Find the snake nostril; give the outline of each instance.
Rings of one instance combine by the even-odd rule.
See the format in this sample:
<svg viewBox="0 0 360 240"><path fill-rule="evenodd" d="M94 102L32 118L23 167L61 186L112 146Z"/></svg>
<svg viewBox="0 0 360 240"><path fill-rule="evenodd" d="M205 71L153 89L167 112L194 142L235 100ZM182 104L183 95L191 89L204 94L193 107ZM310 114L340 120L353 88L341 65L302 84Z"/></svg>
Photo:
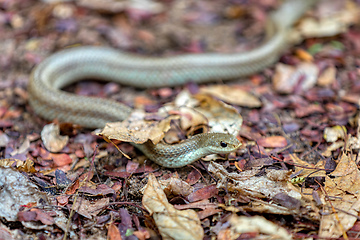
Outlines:
<svg viewBox="0 0 360 240"><path fill-rule="evenodd" d="M224 148L227 147L227 143L226 143L222 141L220 142L220 146Z"/></svg>

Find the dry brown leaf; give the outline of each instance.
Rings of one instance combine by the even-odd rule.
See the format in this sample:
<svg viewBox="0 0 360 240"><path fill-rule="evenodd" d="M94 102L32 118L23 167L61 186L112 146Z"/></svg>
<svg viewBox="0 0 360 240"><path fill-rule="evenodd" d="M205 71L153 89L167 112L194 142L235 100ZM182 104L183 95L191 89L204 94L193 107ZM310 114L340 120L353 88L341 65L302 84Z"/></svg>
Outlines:
<svg viewBox="0 0 360 240"><path fill-rule="evenodd" d="M104 0L78 0L77 3L80 7L81 6L88 8L93 9L100 11L103 11L111 13L117 13L122 12L125 10L134 9L140 11L145 11L149 13L150 14L156 14L160 13L164 10L164 6L161 4L157 2L149 0L131 1ZM48 1L50 0L45 0Z"/></svg>
<svg viewBox="0 0 360 240"><path fill-rule="evenodd" d="M292 239L292 235L287 232L287 230L269 221L263 217L257 216L252 217L238 216L234 213L229 220L230 226L230 239L236 239L241 235L239 234L253 232L266 236L259 237L259 239L269 239L288 240Z"/></svg>
<svg viewBox="0 0 360 240"><path fill-rule="evenodd" d="M330 66L321 73L317 81L317 84L324 87L328 86L335 82L336 78L336 68L334 66Z"/></svg>
<svg viewBox="0 0 360 240"><path fill-rule="evenodd" d="M69 137L67 136L61 136L60 133L60 129L58 124L50 123L52 124L45 125L42 130L41 133L41 138L43 142L46 149L51 152L58 152L62 150L66 145L68 143Z"/></svg>
<svg viewBox="0 0 360 240"><path fill-rule="evenodd" d="M337 210L334 213L328 203L327 214L322 214L320 226L319 236L325 238L337 238L352 227L357 220L357 217L360 210L360 173L355 162L355 156L350 153L344 151L342 155L339 163L335 170L331 174L331 178L327 176L325 182L325 190L327 195L331 197L332 206Z"/></svg>
<svg viewBox="0 0 360 240"><path fill-rule="evenodd" d="M295 52L296 56L302 60L302 61L309 62L313 62L314 59L312 55L308 52L302 49L299 48L295 50Z"/></svg>
<svg viewBox="0 0 360 240"><path fill-rule="evenodd" d="M112 223L108 226L108 231L107 238L110 240L122 240L122 239L119 229L114 225L116 224Z"/></svg>
<svg viewBox="0 0 360 240"><path fill-rule="evenodd" d="M319 71L318 67L312 63L301 63L295 67L288 65L283 64L279 62L276 66L275 73L272 80L274 88L277 92L284 93L290 93L294 92L297 88L303 90L301 91L307 90L315 86Z"/></svg>
<svg viewBox="0 0 360 240"><path fill-rule="evenodd" d="M18 154L22 154L28 151L28 150L30 146L30 142L29 137L26 137L26 138L22 144L16 149L10 153L10 156L14 156Z"/></svg>
<svg viewBox="0 0 360 240"><path fill-rule="evenodd" d="M214 162L211 162L209 166L209 171L213 173L219 180L216 188L225 188L229 191L237 192L237 193L242 195L242 197L247 196L258 198L269 198L273 199L277 198L278 194L286 194L289 198L294 199L294 202L298 202L301 198L301 194L288 182L292 171L277 170L273 169L267 170L265 176L255 176L257 172L253 170L245 171L238 173L228 173L225 168L221 165ZM286 206L291 209L296 209L292 207ZM292 212L289 210L288 215Z"/></svg>
<svg viewBox="0 0 360 240"><path fill-rule="evenodd" d="M198 94L193 97L199 101L199 106L195 108L198 111L204 115L208 120L208 124L212 132L226 132L234 135L238 135L243 121L242 117L235 108L225 103L215 99L207 94Z"/></svg>
<svg viewBox="0 0 360 240"><path fill-rule="evenodd" d="M89 200L85 198L78 197L76 201L73 205L72 207L76 212L89 219L90 219L95 216L102 211L103 207L109 204L109 198L104 198L98 199L95 201Z"/></svg>
<svg viewBox="0 0 360 240"><path fill-rule="evenodd" d="M286 146L287 146L287 141L285 137L281 136L271 136L269 137L268 137L257 140L257 143L261 146L265 147L266 148L282 148Z"/></svg>
<svg viewBox="0 0 360 240"><path fill-rule="evenodd" d="M180 118L177 116L170 116L160 121L151 121L145 120L146 114L142 112L138 111L134 111L129 118L121 122L112 123L108 123L102 131L102 132L97 135L103 136L109 139L118 140L128 142L133 142L137 144L142 144L149 140L156 144L163 139L165 134L170 128L170 121Z"/></svg>
<svg viewBox="0 0 360 240"><path fill-rule="evenodd" d="M193 192L194 188L186 182L177 177L171 177L171 178L164 180L158 180L167 196L172 195L178 196L179 195L183 196L187 196L191 194Z"/></svg>
<svg viewBox="0 0 360 240"><path fill-rule="evenodd" d="M299 24L297 28L303 37L307 38L318 37L322 37L333 36L341 33L346 31L350 25L358 23L359 19L359 14L360 10L359 6L355 3L351 1L346 1L344 8L340 10L336 9L331 13L326 16L320 16L320 19L310 18L303 19ZM326 0L321 4L326 4L332 6Z"/></svg>
<svg viewBox="0 0 360 240"><path fill-rule="evenodd" d="M296 155L294 154L290 154L290 156L292 160L292 162L295 166L295 171L293 172L298 173L297 176L298 177L309 177L307 176L316 177L324 177L326 176L326 172L323 170L319 171L316 169L325 169L325 161L320 161L315 165L302 160Z"/></svg>
<svg viewBox="0 0 360 240"><path fill-rule="evenodd" d="M261 107L262 104L260 100L256 97L250 93L239 88L237 88L233 86L232 87L227 85L214 85L210 86L204 87L200 89L200 93L209 94L228 103L245 107L252 108L256 108Z"/></svg>
<svg viewBox="0 0 360 240"><path fill-rule="evenodd" d="M337 141L335 142L334 142L323 151L322 154L325 157L329 157L333 154L332 152L337 150L340 149L345 146L345 142L343 141Z"/></svg>
<svg viewBox="0 0 360 240"><path fill-rule="evenodd" d="M242 209L242 211L250 212L263 213L269 214L286 215L292 215L293 213L289 211L289 209L285 207L272 203L268 203L260 201L254 201L250 204L252 205L243 206Z"/></svg>
<svg viewBox="0 0 360 240"><path fill-rule="evenodd" d="M324 139L328 142L334 142L338 140L339 139L343 139L345 138L347 134L347 130L345 126L336 125L338 126L330 127L326 127L324 130Z"/></svg>
<svg viewBox="0 0 360 240"><path fill-rule="evenodd" d="M170 204L169 204L165 194L162 189L160 185L153 174L151 173L146 187L144 193L142 201L143 205L147 210L153 217L156 224L163 239L171 239L178 240L187 239L192 240L203 239L204 233L203 229L202 229L200 220L195 211L191 210L177 210Z"/></svg>
<svg viewBox="0 0 360 240"><path fill-rule="evenodd" d="M20 172L24 172L33 173L37 172L34 167L34 163L32 160L28 159L25 161L20 160L16 159L11 159L1 159L0 162L0 167L10 167L19 171Z"/></svg>
<svg viewBox="0 0 360 240"><path fill-rule="evenodd" d="M186 89L178 95L173 104L169 104L158 111L161 114L171 112L177 112L181 117L181 126L184 131L190 130L200 124L209 126L209 132L226 132L234 135L238 134L242 124L242 117L235 108L207 94L201 94L191 95Z"/></svg>
<svg viewBox="0 0 360 240"><path fill-rule="evenodd" d="M179 115L181 116L180 120L181 128L184 130L191 129L191 128L203 125L207 125L208 124L208 120L207 119L204 115L192 108L184 107L180 107L179 110Z"/></svg>
<svg viewBox="0 0 360 240"><path fill-rule="evenodd" d="M152 237L150 233L150 230L148 229L141 228L140 230L136 231L133 232L133 236L134 234L139 240L143 240L150 239Z"/></svg>
<svg viewBox="0 0 360 240"><path fill-rule="evenodd" d="M349 147L352 149L356 149L356 150L360 149L360 139L357 137L350 136L348 140Z"/></svg>

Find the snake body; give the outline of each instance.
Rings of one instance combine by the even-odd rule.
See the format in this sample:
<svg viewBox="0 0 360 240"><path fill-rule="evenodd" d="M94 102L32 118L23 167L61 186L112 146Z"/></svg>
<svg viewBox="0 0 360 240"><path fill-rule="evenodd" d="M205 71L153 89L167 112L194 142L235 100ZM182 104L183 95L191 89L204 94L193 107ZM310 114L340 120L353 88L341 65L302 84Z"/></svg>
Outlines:
<svg viewBox="0 0 360 240"><path fill-rule="evenodd" d="M180 85L190 81L200 83L219 79L224 80L237 78L249 75L257 72L272 64L278 59L284 48L288 44L287 35L294 22L317 0L288 0L269 18L267 25L267 40L262 46L244 53L224 54L218 53L188 54L172 57L145 57L122 52L107 47L81 47L64 50L54 54L36 66L32 72L28 87L30 104L37 114L48 120L58 119L60 121L72 122L90 128L103 128L107 122L121 121L127 118L131 111L129 107L111 100L78 96L59 90L65 86L84 79L95 79L116 82L142 88ZM195 161L201 157L213 153L224 153L234 151L240 144L237 139L227 134L215 134L209 135L205 134L198 137L194 137L187 140L185 145L181 143L177 145L152 145L148 143L137 147L147 155L153 161L163 166L172 167L180 167ZM197 148L189 148L185 150L194 154L184 154L178 149L182 148L187 144L196 144ZM228 147L212 148L207 143L215 143L219 144L224 141ZM214 141L204 141L211 137Z"/></svg>

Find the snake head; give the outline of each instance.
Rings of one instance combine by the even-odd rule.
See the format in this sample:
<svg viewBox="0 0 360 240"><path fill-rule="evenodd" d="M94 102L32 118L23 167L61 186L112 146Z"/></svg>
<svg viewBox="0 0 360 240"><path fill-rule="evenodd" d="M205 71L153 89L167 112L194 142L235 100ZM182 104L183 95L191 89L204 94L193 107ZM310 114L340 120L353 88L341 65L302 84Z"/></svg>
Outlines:
<svg viewBox="0 0 360 240"><path fill-rule="evenodd" d="M205 138L204 139L204 145L206 145L207 149L209 152L209 154L224 154L232 152L239 148L241 145L241 143L234 135L222 133L207 133Z"/></svg>

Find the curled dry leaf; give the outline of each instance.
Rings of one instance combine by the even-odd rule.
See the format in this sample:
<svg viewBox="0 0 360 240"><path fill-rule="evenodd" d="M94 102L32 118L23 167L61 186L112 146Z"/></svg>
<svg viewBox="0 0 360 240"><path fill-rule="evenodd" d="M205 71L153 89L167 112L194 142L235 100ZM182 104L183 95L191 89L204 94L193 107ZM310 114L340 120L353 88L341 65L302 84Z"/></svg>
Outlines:
<svg viewBox="0 0 360 240"><path fill-rule="evenodd" d="M297 210L295 209L299 206L292 206L290 209L287 207L272 203L268 204L266 202L262 201L252 201L251 205L244 206L241 210L243 211L250 212L265 213L281 215L291 215L295 213L296 215L296 211L291 211L293 210Z"/></svg>
<svg viewBox="0 0 360 240"><path fill-rule="evenodd" d="M32 160L28 159L25 161L20 160L16 159L1 159L0 162L0 167L10 167L16 169L20 172L34 173L37 172L34 167L34 163Z"/></svg>
<svg viewBox="0 0 360 240"><path fill-rule="evenodd" d="M290 157L292 161L292 164L294 164L295 169L294 173L296 173L296 177L309 177L307 176L316 177L325 177L326 173L324 170L315 170L318 169L325 169L325 162L324 160L318 161L316 165L309 163L300 159L297 155L293 154L291 154Z"/></svg>
<svg viewBox="0 0 360 240"><path fill-rule="evenodd" d="M293 188L289 182L291 171L279 170L271 169L266 171L266 176L256 176L256 172L252 171L245 171L238 173L228 173L225 168L221 165L214 162L211 162L209 166L209 171L213 173L216 177L220 179L217 184L217 188L224 188L232 192L237 192L243 196L247 196L259 198L273 198L279 194L285 194L292 198L299 200L301 199L301 194ZM293 207L288 209L294 209Z"/></svg>
<svg viewBox="0 0 360 240"><path fill-rule="evenodd" d="M324 129L324 139L328 142L335 142L339 139L345 139L347 132L347 128L346 130L345 126L340 126L339 125L332 127L328 127Z"/></svg>
<svg viewBox="0 0 360 240"><path fill-rule="evenodd" d="M242 117L235 108L206 94L198 94L193 97L199 101L199 105L195 109L199 112L203 114L208 120L208 124L212 132L226 132L234 135L238 135L243 121Z"/></svg>
<svg viewBox="0 0 360 240"><path fill-rule="evenodd" d="M27 152L30 146L30 141L28 137L27 137L21 145L16 149L9 154L12 156L14 156L18 154L23 154Z"/></svg>
<svg viewBox="0 0 360 240"><path fill-rule="evenodd" d="M310 18L303 19L298 26L298 30L303 37L307 38L318 37L322 37L333 36L341 33L346 31L350 25L358 23L359 19L359 14L360 10L359 6L355 3L351 1L345 1L344 8L340 10L336 9L333 13L327 14L327 16L320 16L320 19ZM322 1L322 4L332 5L327 1ZM321 8L321 6L318 7ZM319 15L316 16L319 17Z"/></svg>
<svg viewBox="0 0 360 240"><path fill-rule="evenodd" d="M351 148L352 149L356 150L360 149L360 139L357 137L355 137L351 136L348 141L348 143Z"/></svg>
<svg viewBox="0 0 360 240"><path fill-rule="evenodd" d="M328 86L335 82L336 78L336 71L337 71L335 67L334 66L330 66L321 73L317 81L317 85L325 87Z"/></svg>
<svg viewBox="0 0 360 240"><path fill-rule="evenodd" d="M322 154L325 157L329 157L333 154L332 152L342 148L343 146L344 148L345 142L343 141L337 141L335 142L334 142L323 151Z"/></svg>
<svg viewBox="0 0 360 240"><path fill-rule="evenodd" d="M261 239L268 239L289 240L293 237L283 228L269 221L262 217L258 216L250 217L238 216L234 214L230 217L229 222L230 226L229 229L222 230L222 231L219 235L225 234L229 234L230 239L237 239L240 235L244 233L248 233L252 232L258 235L266 235L258 238Z"/></svg>
<svg viewBox="0 0 360 240"><path fill-rule="evenodd" d="M160 185L153 174L149 174L149 179L147 185L145 189L144 194L142 201L143 205L147 210L152 215L161 235L165 239L173 239L177 240L184 239L195 240L199 239L199 240L203 239L204 233L198 216L195 211L191 210L176 210L168 201L165 194Z"/></svg>
<svg viewBox="0 0 360 240"><path fill-rule="evenodd" d="M173 104L170 104L162 108L159 112L165 112L178 111L181 118L181 128L186 131L191 127L195 127L201 125L209 125L209 132L227 132L234 135L238 134L243 121L242 117L235 108L215 98L208 94L201 94L191 95L186 89L178 95Z"/></svg>
<svg viewBox="0 0 360 240"><path fill-rule="evenodd" d="M179 98L173 103L163 107L157 112L158 116L161 116L165 119L158 121L154 121L146 120L147 114L139 110L134 111L128 119L118 123L108 123L99 135L108 138L128 142L133 142L140 145L150 139L155 145L164 138L166 132L171 128L170 124L172 120L180 119L182 129L185 131L191 130L198 126L208 125L210 128L209 132L226 132L235 135L237 135L242 124L242 117L235 108L220 101L215 99L209 95L203 94L198 94L193 97L187 91L182 94L179 94ZM170 142L177 142L172 137ZM189 104L184 106L180 106L177 104ZM178 114L176 115L169 115L170 114ZM153 118L154 114L151 115Z"/></svg>
<svg viewBox="0 0 360 240"><path fill-rule="evenodd" d="M167 195L171 194L172 195L178 196L179 195L183 196L187 196L191 194L193 191L193 187L186 182L180 179L181 178L172 177L171 178L164 180L159 180L159 182L161 185L164 191Z"/></svg>
<svg viewBox="0 0 360 240"><path fill-rule="evenodd" d="M184 130L190 129L199 126L206 126L208 123L208 119L202 114L195 109L194 108L180 107L179 109L179 113L181 117L180 120L181 128Z"/></svg>
<svg viewBox="0 0 360 240"><path fill-rule="evenodd" d="M228 103L245 107L252 108L256 108L261 107L262 104L260 100L256 97L250 93L239 88L232 86L233 87L226 85L214 85L210 86L204 87L200 89L200 92L205 94L209 94L215 97Z"/></svg>
<svg viewBox="0 0 360 240"><path fill-rule="evenodd" d="M117 13L132 9L143 11L149 14L156 14L160 13L164 10L164 6L161 4L155 1L147 0L127 1L107 0L78 0L77 3L80 6L105 12L113 13Z"/></svg>
<svg viewBox="0 0 360 240"><path fill-rule="evenodd" d="M279 63L276 66L275 73L272 80L274 88L277 92L281 93L285 93L287 94L292 93L296 90L304 91L309 89L315 86L319 71L318 67L312 63L302 63L295 67Z"/></svg>
<svg viewBox="0 0 360 240"><path fill-rule="evenodd" d="M165 134L170 128L170 121L180 118L177 116L170 116L160 121L155 121L145 120L146 116L145 112L138 111L134 111L129 118L121 122L112 123L108 123L102 131L102 132L97 135L103 136L109 139L118 140L128 142L133 142L137 144L142 144L149 140L156 144L163 139Z"/></svg>
<svg viewBox="0 0 360 240"><path fill-rule="evenodd" d="M331 202L333 207L339 211L334 212L332 211L330 205L326 208L323 208L329 210L323 214L321 219L320 226L319 236L323 238L338 238L345 232L351 228L357 220L357 216L360 209L360 173L355 161L357 157L349 152L344 151L341 156L340 161L335 170L331 173L331 177L326 176L325 181L325 186L324 188L328 196L332 196Z"/></svg>
<svg viewBox="0 0 360 240"><path fill-rule="evenodd" d="M46 149L51 152L58 152L62 150L66 145L68 143L69 137L67 136L61 136L60 134L60 130L59 125L52 123L51 124L45 125L41 132L41 138L43 142Z"/></svg>
<svg viewBox="0 0 360 240"><path fill-rule="evenodd" d="M102 211L104 207L108 205L110 201L109 198L102 198L95 201L89 200L85 198L78 197L74 203L73 202L72 209L74 210L79 214L89 219L96 216L96 215Z"/></svg>

